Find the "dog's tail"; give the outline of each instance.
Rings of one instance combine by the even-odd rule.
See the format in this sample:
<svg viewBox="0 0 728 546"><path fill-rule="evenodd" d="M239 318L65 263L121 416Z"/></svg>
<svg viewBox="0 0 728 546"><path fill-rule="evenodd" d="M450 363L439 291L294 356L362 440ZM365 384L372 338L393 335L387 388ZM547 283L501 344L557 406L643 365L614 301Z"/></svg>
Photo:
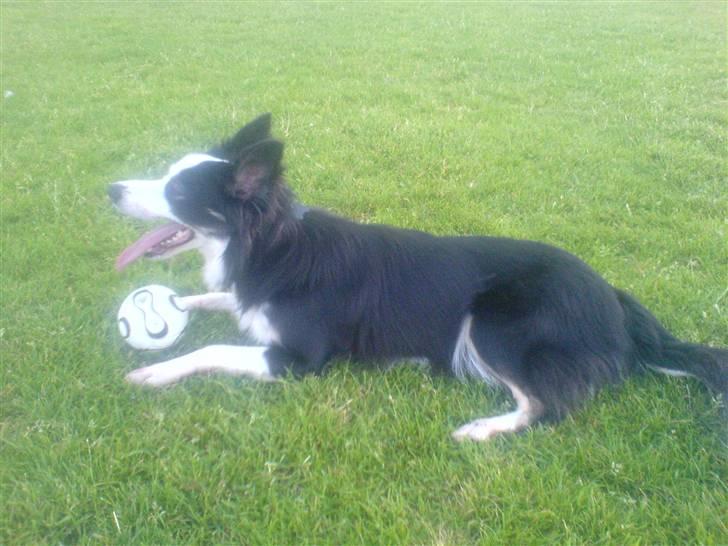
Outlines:
<svg viewBox="0 0 728 546"><path fill-rule="evenodd" d="M696 377L702 381L710 388L722 394L724 401L728 401L728 350L684 342L676 338L666 330L652 314L635 299L626 293L616 289L617 296L625 313L625 325L632 342L631 356L634 364L670 375Z"/></svg>

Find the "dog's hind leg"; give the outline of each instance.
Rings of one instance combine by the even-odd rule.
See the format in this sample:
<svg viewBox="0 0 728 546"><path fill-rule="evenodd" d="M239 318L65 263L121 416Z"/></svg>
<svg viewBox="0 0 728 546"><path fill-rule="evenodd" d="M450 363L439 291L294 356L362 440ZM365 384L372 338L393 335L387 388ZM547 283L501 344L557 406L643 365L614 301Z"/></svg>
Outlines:
<svg viewBox="0 0 728 546"><path fill-rule="evenodd" d="M528 427L543 414L543 406L537 399L527 396L519 389L513 385L507 384L517 404L517 409L511 412L493 417L477 419L457 429L453 434L453 438L459 441L468 440L485 441L499 434L517 432Z"/></svg>
<svg viewBox="0 0 728 546"><path fill-rule="evenodd" d="M501 385L507 387L517 404L516 410L502 415L486 418L477 419L457 429L453 434L453 438L459 441L466 440L485 441L499 434L516 432L525 429L541 417L544 413L544 406L536 397L528 395L512 381L497 372L484 360L475 346L471 337L472 316L467 316L464 321L457 341L452 363L454 373L461 379L471 376L491 384Z"/></svg>
<svg viewBox="0 0 728 546"><path fill-rule="evenodd" d="M626 372L623 358L618 350L610 350L608 346L601 354L583 349L570 351L550 343L534 343L518 357L512 354L504 354L497 350L483 358L468 334L465 343L457 345L466 348L459 354L467 356L464 367L453 360L453 367L457 375L476 377L508 388L517 404L516 411L495 417L477 420L462 427L453 434L456 439L486 440L500 433L519 431L544 418L551 420L561 419L604 385L618 383ZM489 356L493 358L492 365L487 364Z"/></svg>

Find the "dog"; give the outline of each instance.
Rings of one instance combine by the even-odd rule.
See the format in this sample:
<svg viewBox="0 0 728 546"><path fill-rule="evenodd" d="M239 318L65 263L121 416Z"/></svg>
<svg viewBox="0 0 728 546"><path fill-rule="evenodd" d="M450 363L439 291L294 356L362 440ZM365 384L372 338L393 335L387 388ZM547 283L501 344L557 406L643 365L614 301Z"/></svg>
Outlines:
<svg viewBox="0 0 728 546"><path fill-rule="evenodd" d="M358 223L298 203L283 177L283 144L271 136L271 115L266 113L243 127L235 136L206 152L186 155L157 180L127 180L111 184L107 191L115 207L125 215L145 220L164 219L171 222L150 232L122 252L115 265L119 271L140 257L164 259L195 248L204 256L204 281L211 293L180 299L186 307L230 312L260 347L215 345L164 362L134 370L126 376L131 383L150 386L168 385L193 374L219 372L269 381L290 373L296 376L321 373L332 359L342 357L363 361L426 360L434 370L506 388L516 402L514 411L470 422L453 432L454 439L483 441L502 433L518 432L542 420L559 420L604 385L618 383L634 372L647 368L671 375L697 377L724 397L728 391L728 350L683 342L675 338L635 298L613 287L575 255L539 242L491 237L438 237L418 231Z"/></svg>

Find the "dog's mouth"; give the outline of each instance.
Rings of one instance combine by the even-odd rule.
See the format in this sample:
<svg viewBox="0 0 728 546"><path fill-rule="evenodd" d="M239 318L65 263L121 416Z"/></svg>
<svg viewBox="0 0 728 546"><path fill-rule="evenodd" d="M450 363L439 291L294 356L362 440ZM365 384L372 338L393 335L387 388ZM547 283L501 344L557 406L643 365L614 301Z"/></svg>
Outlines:
<svg viewBox="0 0 728 546"><path fill-rule="evenodd" d="M156 228L146 233L130 246L123 250L117 259L115 265L118 272L141 257L156 258L162 258L172 254L183 245L193 240L195 236L194 230L175 221Z"/></svg>

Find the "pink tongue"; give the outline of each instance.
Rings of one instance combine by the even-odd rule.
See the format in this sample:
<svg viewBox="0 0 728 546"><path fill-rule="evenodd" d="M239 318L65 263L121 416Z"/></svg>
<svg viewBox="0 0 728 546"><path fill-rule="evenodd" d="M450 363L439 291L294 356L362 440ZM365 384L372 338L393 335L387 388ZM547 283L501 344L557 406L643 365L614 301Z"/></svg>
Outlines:
<svg viewBox="0 0 728 546"><path fill-rule="evenodd" d="M172 236L178 231L186 228L180 224L172 222L159 227L145 234L135 242L124 250L117 258L115 265L117 271L120 271L128 265L140 257L157 244Z"/></svg>

